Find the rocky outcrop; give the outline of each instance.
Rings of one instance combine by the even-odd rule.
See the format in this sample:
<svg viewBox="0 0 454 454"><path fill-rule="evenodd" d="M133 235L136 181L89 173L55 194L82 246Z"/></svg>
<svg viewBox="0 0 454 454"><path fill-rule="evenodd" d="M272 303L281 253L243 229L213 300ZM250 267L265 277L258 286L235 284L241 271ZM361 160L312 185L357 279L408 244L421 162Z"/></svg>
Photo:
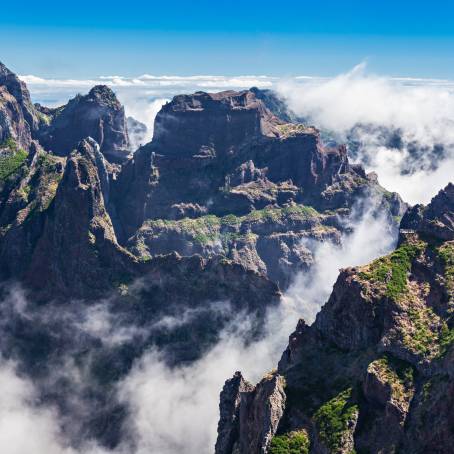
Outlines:
<svg viewBox="0 0 454 454"><path fill-rule="evenodd" d="M447 187L439 192L433 199L430 205L426 207L418 204L412 207L405 215L402 220L402 228L408 230L414 230L420 233L437 237L442 240L454 240L454 218L450 209L454 203L454 186L451 182Z"/></svg>
<svg viewBox="0 0 454 454"><path fill-rule="evenodd" d="M116 274L125 274L129 261L133 261L133 257L118 245L112 223L106 207L109 195L109 181L106 168L106 162L99 150L99 145L92 139L86 139L79 143L77 150L68 157L64 173L55 195L52 205L46 214L42 233L34 249L33 255L26 272L26 281L33 287L39 288L42 282L47 282L51 294L67 294L68 296L85 297L99 295L110 289Z"/></svg>
<svg viewBox="0 0 454 454"><path fill-rule="evenodd" d="M192 95L184 95L176 96L172 102L165 104L155 119L154 138L155 144L164 156L195 157L209 159L215 157L222 158L236 153L241 145L245 142L263 135L272 137L278 135L277 126L283 122L273 115L251 91L236 92L230 91L216 93L197 92Z"/></svg>
<svg viewBox="0 0 454 454"><path fill-rule="evenodd" d="M99 144L101 152L109 162L124 162L129 154L129 140L124 109L111 89L106 86L100 85L92 88L86 96L78 95L69 101L67 105L54 109L37 107L41 114L46 120L47 125L41 128L39 132L40 143L48 150L59 156L65 156L70 154L80 141L87 137L91 137Z"/></svg>
<svg viewBox="0 0 454 454"><path fill-rule="evenodd" d="M279 450L296 434L306 434L300 439L305 452L316 453L384 452L421 453L430 452L449 453L454 439L451 423L454 417L449 397L443 403L441 396L452 388L454 381L452 361L454 357L453 281L454 243L450 236L454 206L451 183L436 196L427 207L416 207L402 221L401 237L397 249L389 255L378 259L366 266L342 270L330 297L311 326L300 321L279 363L278 374L285 378L286 407L267 452L291 452ZM240 422L237 433L248 432L252 418ZM434 432L426 429L428 420L436 421Z"/></svg>
<svg viewBox="0 0 454 454"><path fill-rule="evenodd" d="M232 379L227 380L220 395L220 402L219 406L220 412L220 418L218 426L218 437L215 449L216 454L221 454L235 452L239 451L235 445L239 439L240 413L240 408L243 395L251 392L255 389L253 385L244 380L240 372L236 372Z"/></svg>
<svg viewBox="0 0 454 454"><path fill-rule="evenodd" d="M234 452L240 454L266 453L284 412L286 397L284 390L285 382L282 377L274 373L267 376L255 387L245 381L238 371L231 380L227 381L221 393L220 411L221 417L218 427L219 437L217 441L215 450L216 454L226 454Z"/></svg>

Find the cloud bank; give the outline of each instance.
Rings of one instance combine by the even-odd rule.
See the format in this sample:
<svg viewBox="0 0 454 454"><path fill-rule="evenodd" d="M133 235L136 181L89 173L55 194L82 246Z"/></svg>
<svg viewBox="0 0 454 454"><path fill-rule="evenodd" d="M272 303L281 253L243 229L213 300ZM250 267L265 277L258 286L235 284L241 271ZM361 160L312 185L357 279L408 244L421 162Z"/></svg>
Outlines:
<svg viewBox="0 0 454 454"><path fill-rule="evenodd" d="M436 192L450 181L454 172L454 83L450 81L411 79L391 79L367 73L365 65L361 64L349 72L330 79L302 84L291 80L277 82L276 89L287 101L291 109L342 142L352 139L359 147L353 155L371 171L376 172L382 185L401 194L405 200L411 203L427 203Z"/></svg>
<svg viewBox="0 0 454 454"><path fill-rule="evenodd" d="M153 348L144 353L124 379L116 385L114 399L126 404L129 409L123 441L115 450L109 450L87 440L77 447L71 446L70 437L61 428L71 426L71 420L40 400L38 385L23 377L12 362L0 362L0 385L9 392L3 394L0 409L0 452L27 454L31 450L37 454L173 454L180 451L189 454L212 454L215 441L218 416L218 396L225 380L240 369L250 381L257 382L267 370L275 367L299 318L303 316L308 322L312 321L320 307L328 298L340 267L365 263L391 249L396 239L386 222L371 211L354 210L347 223L350 233L343 236L341 246L315 242L306 244L314 254L316 266L310 271L300 276L284 297L280 306L270 311L261 329L263 336L255 342L246 341L256 321L240 313L223 331L219 341L200 359L188 365L169 367L159 349ZM28 310L24 295L15 289L11 294L8 311L18 311L23 317L35 317L38 326L63 326L71 333L71 337L82 339L87 336L97 338L107 345L115 346L142 333L123 329L105 302L83 308L71 307L66 311L48 313L38 310L37 315ZM87 394L86 383L90 378L85 369L87 365L76 365L70 354L59 363L51 365L50 376L45 379L46 389L51 389L63 378L69 381L77 418L82 419L90 408L82 397ZM189 310L178 318L167 317L157 323L169 327L190 321L194 316L194 310ZM211 310L225 310L226 305L213 303ZM73 421L76 429L80 421ZM372 235L378 241L369 241ZM28 437L22 437L25 430Z"/></svg>

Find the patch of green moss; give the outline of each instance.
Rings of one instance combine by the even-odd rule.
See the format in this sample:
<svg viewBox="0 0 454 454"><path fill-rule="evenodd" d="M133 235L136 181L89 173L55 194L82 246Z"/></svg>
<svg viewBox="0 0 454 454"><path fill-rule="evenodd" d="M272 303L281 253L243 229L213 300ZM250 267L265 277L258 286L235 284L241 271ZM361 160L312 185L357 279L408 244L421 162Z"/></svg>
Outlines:
<svg viewBox="0 0 454 454"><path fill-rule="evenodd" d="M414 382L414 369L410 364L394 357L386 353L385 355L371 364L378 367L392 387L394 392L396 393L396 397L402 397L406 390L412 387Z"/></svg>
<svg viewBox="0 0 454 454"><path fill-rule="evenodd" d="M293 216L305 220L313 218L317 218L320 214L312 207L303 205L293 205L286 207L268 207L261 210L255 210L240 218L241 222L251 222L261 220L267 220L276 222L286 217L291 217Z"/></svg>
<svg viewBox="0 0 454 454"><path fill-rule="evenodd" d="M454 297L454 241L443 243L440 247L436 249L437 254L442 261L444 266L444 277L446 284L447 289L449 293L450 298L453 299Z"/></svg>
<svg viewBox="0 0 454 454"><path fill-rule="evenodd" d="M274 436L271 442L268 454L308 454L309 452L310 442L306 431L303 430L299 431L294 431L278 436Z"/></svg>
<svg viewBox="0 0 454 454"><path fill-rule="evenodd" d="M309 128L303 124L299 123L298 124L292 123L287 123L289 124L277 125L277 129L278 129L281 136L286 137L303 133L311 132L314 130L310 128Z"/></svg>
<svg viewBox="0 0 454 454"><path fill-rule="evenodd" d="M230 214L221 218L221 224L223 225L230 226L234 226L240 224L240 222L241 222L239 217L234 215L235 214Z"/></svg>
<svg viewBox="0 0 454 454"><path fill-rule="evenodd" d="M454 343L454 328L449 328L446 322L443 322L441 330L439 339L440 347L440 356L444 355Z"/></svg>
<svg viewBox="0 0 454 454"><path fill-rule="evenodd" d="M393 370L396 374L400 380L408 386L412 386L414 372L413 367L407 362L394 357L389 354L385 354L382 358L380 358L377 362Z"/></svg>
<svg viewBox="0 0 454 454"><path fill-rule="evenodd" d="M0 149L4 149L0 154L0 180L3 181L11 175L15 173L22 165L27 158L28 154L25 150L19 149L13 139L9 138L0 145Z"/></svg>
<svg viewBox="0 0 454 454"><path fill-rule="evenodd" d="M425 355L431 353L433 346L437 344L438 338L437 333L436 333L430 329L430 324L433 319L435 314L433 312L429 307L416 309L412 308L407 312L414 328L414 331L406 337L405 343L410 347L417 352Z"/></svg>
<svg viewBox="0 0 454 454"><path fill-rule="evenodd" d="M148 226L152 228L170 228L179 229L183 232L192 236L194 240L204 245L214 241L219 240L225 245L230 241L239 239L250 240L249 234L239 234L239 227L244 223L250 223L264 221L278 222L287 217L295 217L299 219L305 220L319 217L320 215L315 209L309 206L297 205L281 208L273 207L268 207L261 210L255 210L243 216L237 216L230 214L223 217L218 217L214 215L207 215L196 218L185 218L177 221L162 219L152 220L148 221Z"/></svg>
<svg viewBox="0 0 454 454"><path fill-rule="evenodd" d="M47 210L50 206L55 197L60 180L61 181L63 174L57 170L57 166L62 164L58 158L47 153L38 155L37 170L31 178L29 186L30 190L27 195L30 203L29 207L30 209L28 217L31 218L38 213Z"/></svg>
<svg viewBox="0 0 454 454"><path fill-rule="evenodd" d="M407 292L407 276L411 269L412 262L424 249L426 244L422 242L404 243L390 255L377 259L369 266L367 270L359 273L360 278L374 282L382 283L386 285L386 296L397 301L401 296Z"/></svg>
<svg viewBox="0 0 454 454"><path fill-rule="evenodd" d="M349 424L355 417L358 411L358 406L352 402L352 389L350 388L342 392L319 408L314 415L314 419L316 423L320 439L332 453L337 451L341 446L343 436L348 429Z"/></svg>

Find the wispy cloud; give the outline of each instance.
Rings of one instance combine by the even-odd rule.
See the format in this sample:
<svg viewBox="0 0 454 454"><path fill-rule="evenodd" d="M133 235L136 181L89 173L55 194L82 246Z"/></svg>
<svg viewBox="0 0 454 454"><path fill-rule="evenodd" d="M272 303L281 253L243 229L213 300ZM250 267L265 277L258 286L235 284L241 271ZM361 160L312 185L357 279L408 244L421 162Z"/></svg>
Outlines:
<svg viewBox="0 0 454 454"><path fill-rule="evenodd" d="M376 127L368 130L364 128L355 131L355 139L361 144L355 158L364 164L368 170L377 172L381 183L388 189L398 191L409 203L428 202L438 189L449 181L454 173L454 81L439 79L405 78L401 77L390 78L369 74L364 63L349 72L333 78L326 78L300 75L292 78L280 79L275 77L248 75L239 76L197 75L185 76L144 74L134 77L111 75L88 79L47 79L31 75L20 76L28 84L34 100L49 105L58 105L66 103L68 99L78 93L85 93L95 84L106 84L112 87L125 107L127 113L147 125L148 130L147 141L152 137L154 119L161 106L176 94L189 93L200 90L214 92L229 89L246 89L253 86L276 89L286 99L293 110L311 121L315 126L328 130L341 141L345 141L352 128L359 124ZM401 136L401 144L399 148L389 146L383 139L381 128L387 128L391 131L398 131Z"/></svg>
<svg viewBox="0 0 454 454"><path fill-rule="evenodd" d="M315 125L337 135L340 141L345 141L356 126L363 125L354 132L354 139L360 144L356 158L365 164L368 170L377 172L381 183L388 189L398 191L409 203L426 202L443 186L449 182L454 174L454 82L446 80L397 78L387 78L367 73L365 64L361 64L349 72L330 79L311 81L303 84L290 80L280 81L275 88L286 98L291 108L300 115L307 118ZM389 144L386 135L399 134L399 144Z"/></svg>

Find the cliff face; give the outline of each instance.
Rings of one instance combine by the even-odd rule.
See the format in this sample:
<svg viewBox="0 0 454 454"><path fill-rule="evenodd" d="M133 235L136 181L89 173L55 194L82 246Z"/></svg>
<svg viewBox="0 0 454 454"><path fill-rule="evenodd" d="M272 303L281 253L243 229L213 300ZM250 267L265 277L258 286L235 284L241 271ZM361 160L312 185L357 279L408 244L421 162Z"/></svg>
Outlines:
<svg viewBox="0 0 454 454"><path fill-rule="evenodd" d="M452 422L454 417L452 404L454 347L453 290L454 243L453 239L454 187L451 183L435 197L427 207L419 206L404 216L398 248L392 254L378 259L367 266L342 270L327 303L323 307L312 326L307 326L302 319L293 334L273 376L285 381L284 397L278 402L274 414L282 413L273 438L265 449L255 447L251 450L231 448L243 437L252 436L258 429L251 418L245 421L230 416L241 411L242 399L235 409L225 395L232 381L227 381L222 397L217 453L248 452L290 453L292 447L308 453L394 452L411 453L451 453L454 437ZM228 421L232 421L229 431L236 434L225 449L223 442ZM270 404L264 398L259 408L263 417L269 413ZM239 393L246 396L251 386Z"/></svg>
<svg viewBox="0 0 454 454"><path fill-rule="evenodd" d="M263 273L284 288L288 285L296 271L309 268L312 260L311 252L301 242L306 239L340 241L342 220L356 203L367 197L374 199L378 209L389 216L391 226L395 217L402 215L406 207L397 195L388 193L381 188L373 175L368 176L361 167L350 164L345 147L329 149L323 147L317 129L298 124L288 124L274 115L265 105L271 102L255 89L241 92L201 93L178 96L162 108L156 119L154 139L151 143L139 149L125 165L115 184L114 195L118 215L115 225L121 242L137 255L149 257L175 250L182 255L200 254L204 256L223 255L256 271Z"/></svg>
<svg viewBox="0 0 454 454"><path fill-rule="evenodd" d="M38 115L31 101L29 93L24 83L13 73L0 62L0 145L8 139L14 140L18 147L26 149L30 146L32 136L38 128L39 120Z"/></svg>

